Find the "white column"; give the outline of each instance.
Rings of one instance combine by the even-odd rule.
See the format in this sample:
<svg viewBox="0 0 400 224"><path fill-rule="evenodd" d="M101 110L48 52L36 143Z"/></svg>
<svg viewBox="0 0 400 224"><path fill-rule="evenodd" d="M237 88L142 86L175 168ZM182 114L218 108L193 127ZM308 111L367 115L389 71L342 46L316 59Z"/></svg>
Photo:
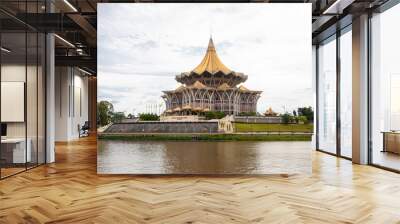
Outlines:
<svg viewBox="0 0 400 224"><path fill-rule="evenodd" d="M55 92L55 141L69 141L72 137L72 125L73 119L72 114L73 116L72 106L73 102L72 93L73 88L72 83L73 78L72 73L73 68L69 67L61 66L57 66L55 70L55 87L56 85Z"/></svg>
<svg viewBox="0 0 400 224"><path fill-rule="evenodd" d="M46 126L46 163L51 163L55 161L55 147L54 143L55 127L55 53L55 49L54 34L47 34L46 39L46 61L47 65L46 70Z"/></svg>
<svg viewBox="0 0 400 224"><path fill-rule="evenodd" d="M317 72L317 49L315 45L312 45L312 81L313 99L314 99L313 106L315 112L314 113L314 119L313 123L314 123L313 127L312 144L314 150L318 149L317 148L316 141L316 127L317 122L316 117L317 117L316 113L317 111L316 109L318 105L317 104L317 76L316 78Z"/></svg>
<svg viewBox="0 0 400 224"><path fill-rule="evenodd" d="M353 20L352 29L352 96L353 94L352 103L352 159L354 163L361 164L368 164L368 15L361 15L361 16Z"/></svg>

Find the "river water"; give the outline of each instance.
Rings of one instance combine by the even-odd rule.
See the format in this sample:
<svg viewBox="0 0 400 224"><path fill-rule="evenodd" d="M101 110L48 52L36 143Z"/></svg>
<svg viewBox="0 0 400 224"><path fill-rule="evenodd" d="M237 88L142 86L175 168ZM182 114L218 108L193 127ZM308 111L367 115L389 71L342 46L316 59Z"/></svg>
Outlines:
<svg viewBox="0 0 400 224"><path fill-rule="evenodd" d="M107 140L98 140L98 168L97 170L99 174L282 174L311 173L311 142L250 142L246 141L238 142L179 142L157 141L129 141Z"/></svg>

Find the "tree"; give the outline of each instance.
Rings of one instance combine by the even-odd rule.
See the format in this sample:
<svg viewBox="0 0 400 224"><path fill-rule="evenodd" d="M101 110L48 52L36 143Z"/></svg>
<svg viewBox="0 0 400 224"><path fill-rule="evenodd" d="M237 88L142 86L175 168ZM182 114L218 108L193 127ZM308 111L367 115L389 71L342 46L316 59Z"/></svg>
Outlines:
<svg viewBox="0 0 400 224"><path fill-rule="evenodd" d="M308 120L306 116L298 116L298 118L297 119L299 124L307 124L308 122Z"/></svg>
<svg viewBox="0 0 400 224"><path fill-rule="evenodd" d="M104 126L110 123L111 122L111 118L114 111L113 104L107 101L101 101L97 103L97 116L98 124L100 124L100 126Z"/></svg>
<svg viewBox="0 0 400 224"><path fill-rule="evenodd" d="M294 115L290 116L290 123L298 123L298 117L296 116L292 116Z"/></svg>
<svg viewBox="0 0 400 224"><path fill-rule="evenodd" d="M296 110L293 110L293 116L295 116L296 118L297 114Z"/></svg>
<svg viewBox="0 0 400 224"><path fill-rule="evenodd" d="M305 116L307 118L308 122L313 122L314 118L314 112L311 106L307 107L299 107L298 110L298 115L301 116Z"/></svg>
<svg viewBox="0 0 400 224"><path fill-rule="evenodd" d="M282 123L285 124L289 124L293 119L292 115L286 112L287 113L283 113L285 114L280 115L282 120Z"/></svg>
<svg viewBox="0 0 400 224"><path fill-rule="evenodd" d="M114 112L116 113L112 113L111 120L114 123L120 123L124 118L125 120L125 114L122 112Z"/></svg>

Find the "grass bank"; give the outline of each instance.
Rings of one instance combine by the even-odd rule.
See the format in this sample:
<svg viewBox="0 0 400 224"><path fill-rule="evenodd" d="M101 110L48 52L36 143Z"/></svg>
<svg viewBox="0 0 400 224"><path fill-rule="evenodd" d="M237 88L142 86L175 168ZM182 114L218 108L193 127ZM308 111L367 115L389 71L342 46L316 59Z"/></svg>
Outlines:
<svg viewBox="0 0 400 224"><path fill-rule="evenodd" d="M271 124L249 123L234 123L234 127L236 132L297 132L312 133L313 131L313 125L311 124Z"/></svg>
<svg viewBox="0 0 400 224"><path fill-rule="evenodd" d="M311 135L306 135L276 134L272 135L264 134L204 134L192 135L184 134L186 135L172 134L164 134L160 135L156 134L148 134L144 135L140 134L131 134L133 135L126 134L120 135L116 134L110 135L106 135L102 134L104 135L99 135L98 139L111 140L119 140L142 141L311 141Z"/></svg>

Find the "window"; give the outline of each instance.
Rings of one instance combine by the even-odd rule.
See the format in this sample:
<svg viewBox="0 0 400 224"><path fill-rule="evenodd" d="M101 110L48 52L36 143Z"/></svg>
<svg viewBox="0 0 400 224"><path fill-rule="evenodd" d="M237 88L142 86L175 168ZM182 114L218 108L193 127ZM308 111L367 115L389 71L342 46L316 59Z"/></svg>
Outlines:
<svg viewBox="0 0 400 224"><path fill-rule="evenodd" d="M340 41L340 123L340 151L342 156L350 158L352 157L352 38L351 25L341 32Z"/></svg>
<svg viewBox="0 0 400 224"><path fill-rule="evenodd" d="M400 170L400 83L400 65L399 61L400 43L400 34L398 31L398 21L400 21L400 5L397 5L384 12L373 16L371 20L372 44L371 54L372 60L371 87L371 109L370 113L371 119L371 132L372 148L371 159L373 164L393 169Z"/></svg>
<svg viewBox="0 0 400 224"><path fill-rule="evenodd" d="M4 178L11 175L18 173L45 163L45 57L45 35L20 23L15 22L10 30L6 23L0 24L0 44L1 48L0 67L0 77L1 103L0 107L1 115L1 135L2 137L0 147L0 178ZM44 3L40 1L26 3L19 2L20 13L28 12L35 13L42 9L38 7ZM15 20L7 15L0 13L0 17L11 21Z"/></svg>
<svg viewBox="0 0 400 224"><path fill-rule="evenodd" d="M319 45L318 52L318 115L318 141L319 149L325 151L332 153L336 153L336 40L336 36L333 36L323 43Z"/></svg>

